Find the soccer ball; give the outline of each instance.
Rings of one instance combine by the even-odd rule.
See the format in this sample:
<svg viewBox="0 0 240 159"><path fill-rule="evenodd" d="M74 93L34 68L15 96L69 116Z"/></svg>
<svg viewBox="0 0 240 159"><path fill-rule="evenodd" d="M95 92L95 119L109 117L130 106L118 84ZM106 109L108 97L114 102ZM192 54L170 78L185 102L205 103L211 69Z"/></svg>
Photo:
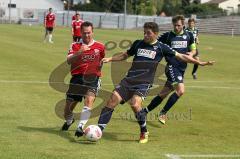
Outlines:
<svg viewBox="0 0 240 159"><path fill-rule="evenodd" d="M96 141L100 139L102 135L102 131L101 130L98 126L94 125L89 125L84 131L86 139L90 141Z"/></svg>

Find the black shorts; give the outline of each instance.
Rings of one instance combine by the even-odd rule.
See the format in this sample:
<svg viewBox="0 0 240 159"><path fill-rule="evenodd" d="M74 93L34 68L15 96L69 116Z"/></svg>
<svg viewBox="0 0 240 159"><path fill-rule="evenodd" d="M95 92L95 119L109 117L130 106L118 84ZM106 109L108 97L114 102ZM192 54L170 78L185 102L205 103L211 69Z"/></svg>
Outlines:
<svg viewBox="0 0 240 159"><path fill-rule="evenodd" d="M184 75L185 72L180 70L176 68L171 65L167 65L165 69L165 74L167 78L167 80L166 85L168 86L172 85L170 86L173 86L179 83L183 83Z"/></svg>
<svg viewBox="0 0 240 159"><path fill-rule="evenodd" d="M88 91L93 92L96 97L100 88L100 82L101 84L99 77L95 76L89 76L77 75L73 75L70 81L70 83L68 91L66 92L66 96L67 100L79 101L81 102L83 97L87 94Z"/></svg>
<svg viewBox="0 0 240 159"><path fill-rule="evenodd" d="M53 31L53 27L46 27L46 31L52 32Z"/></svg>
<svg viewBox="0 0 240 159"><path fill-rule="evenodd" d="M75 42L79 42L81 38L81 36L73 36L73 41Z"/></svg>
<svg viewBox="0 0 240 159"><path fill-rule="evenodd" d="M134 96L132 95L137 95L141 97L143 101L146 97L148 93L150 88L151 88L151 84L136 84L134 85L127 82L126 79L123 79L117 87L116 85L115 91L119 93L119 94L122 98L124 102L126 102L132 98Z"/></svg>

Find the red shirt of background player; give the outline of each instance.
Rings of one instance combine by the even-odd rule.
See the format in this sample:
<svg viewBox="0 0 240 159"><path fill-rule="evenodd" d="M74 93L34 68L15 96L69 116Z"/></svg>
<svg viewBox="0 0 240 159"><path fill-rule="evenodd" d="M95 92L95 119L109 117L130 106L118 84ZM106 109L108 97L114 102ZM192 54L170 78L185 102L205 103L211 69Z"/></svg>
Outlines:
<svg viewBox="0 0 240 159"><path fill-rule="evenodd" d="M53 13L48 13L45 17L45 27L54 27L55 23L55 14Z"/></svg>
<svg viewBox="0 0 240 159"><path fill-rule="evenodd" d="M81 24L85 21L81 20L77 20L79 21L74 20L73 22L72 20L72 32L73 36L76 36L81 37Z"/></svg>

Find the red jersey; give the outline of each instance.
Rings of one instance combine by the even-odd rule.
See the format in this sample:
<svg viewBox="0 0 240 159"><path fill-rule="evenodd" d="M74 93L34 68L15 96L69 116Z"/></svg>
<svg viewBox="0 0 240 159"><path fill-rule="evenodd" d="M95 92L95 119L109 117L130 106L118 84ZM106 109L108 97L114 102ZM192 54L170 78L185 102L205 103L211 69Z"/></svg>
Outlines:
<svg viewBox="0 0 240 159"><path fill-rule="evenodd" d="M73 36L81 36L81 25L84 21L83 20L79 20L79 21L74 20L72 23L72 32Z"/></svg>
<svg viewBox="0 0 240 159"><path fill-rule="evenodd" d="M76 58L78 58L75 62L71 64L71 74L74 75L78 74L79 75L95 75L99 77L101 76L101 69L102 63L101 61L103 57L104 59L105 53L105 46L101 43L94 41L92 43L87 46L91 49L86 51L85 51ZM73 42L68 53L68 56L70 56L78 52L82 45L86 45L82 41L78 42Z"/></svg>
<svg viewBox="0 0 240 159"><path fill-rule="evenodd" d="M45 17L45 27L54 27L55 19L55 14L53 13L48 13Z"/></svg>

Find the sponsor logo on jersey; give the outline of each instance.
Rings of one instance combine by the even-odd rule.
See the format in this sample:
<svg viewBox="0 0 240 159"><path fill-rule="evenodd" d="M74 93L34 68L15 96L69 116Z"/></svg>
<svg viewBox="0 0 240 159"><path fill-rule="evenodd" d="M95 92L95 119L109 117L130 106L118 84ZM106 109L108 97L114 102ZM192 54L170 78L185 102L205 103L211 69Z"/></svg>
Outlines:
<svg viewBox="0 0 240 159"><path fill-rule="evenodd" d="M174 48L187 48L187 41L172 41L171 43L171 47Z"/></svg>
<svg viewBox="0 0 240 159"><path fill-rule="evenodd" d="M94 55L96 54L86 54L88 55L83 55L82 57L82 61L84 61L84 62L89 60L92 61L94 60L96 56Z"/></svg>
<svg viewBox="0 0 240 159"><path fill-rule="evenodd" d="M187 39L187 36L185 35L183 35L183 39Z"/></svg>
<svg viewBox="0 0 240 159"><path fill-rule="evenodd" d="M156 53L156 51L149 50L143 49L138 49L137 56L139 56L146 57L151 59L155 59Z"/></svg>

